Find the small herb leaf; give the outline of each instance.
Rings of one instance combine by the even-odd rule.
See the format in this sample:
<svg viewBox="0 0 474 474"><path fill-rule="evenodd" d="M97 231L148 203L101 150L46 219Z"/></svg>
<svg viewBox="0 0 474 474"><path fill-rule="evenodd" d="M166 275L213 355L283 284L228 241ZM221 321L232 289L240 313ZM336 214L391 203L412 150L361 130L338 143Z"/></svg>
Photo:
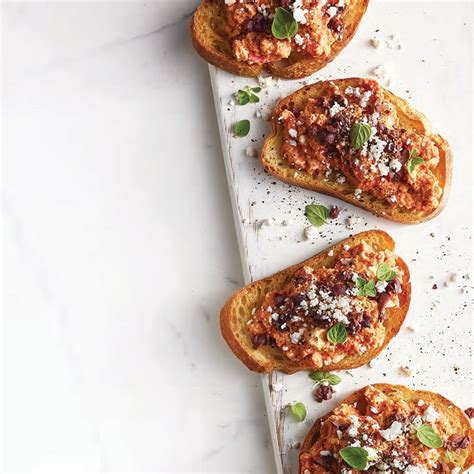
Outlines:
<svg viewBox="0 0 474 474"><path fill-rule="evenodd" d="M305 420L307 414L305 405L301 402L297 402L297 403L290 405L290 410L292 414L296 420L301 422Z"/></svg>
<svg viewBox="0 0 474 474"><path fill-rule="evenodd" d="M250 121L246 119L239 121L235 123L234 128L234 134L238 137L243 137L247 136L250 130Z"/></svg>
<svg viewBox="0 0 474 474"><path fill-rule="evenodd" d="M243 89L238 90L235 94L235 96L240 106L241 105L245 105L249 103L256 103L260 101L259 97L253 92L260 92L262 88L258 87L250 88L251 87L247 86Z"/></svg>
<svg viewBox="0 0 474 474"><path fill-rule="evenodd" d="M410 152L408 160L406 164L407 169L410 175L413 176L415 170L420 164L424 162L424 161L419 155L418 157L418 153L417 149L412 149Z"/></svg>
<svg viewBox="0 0 474 474"><path fill-rule="evenodd" d="M370 125L362 123L355 123L352 127L350 133L350 138L352 147L356 150L362 148L365 143L369 140L372 133L372 129L371 129Z"/></svg>
<svg viewBox="0 0 474 474"><path fill-rule="evenodd" d="M305 214L308 219L313 226L319 227L327 223L327 220L329 216L329 209L322 205L310 204L305 207Z"/></svg>
<svg viewBox="0 0 474 474"><path fill-rule="evenodd" d="M272 33L275 38L280 39L289 39L296 35L298 28L298 24L294 18L291 12L282 7L278 7L275 12L272 23Z"/></svg>
<svg viewBox="0 0 474 474"><path fill-rule="evenodd" d="M368 452L364 449L360 447L356 447L348 446L349 447L342 448L339 453L343 460L350 466L355 469L359 470L363 470L367 467L368 461Z"/></svg>
<svg viewBox="0 0 474 474"><path fill-rule="evenodd" d="M330 328L327 333L327 337L329 341L335 344L339 344L344 342L347 338L347 331L343 324L340 322Z"/></svg>
<svg viewBox="0 0 474 474"><path fill-rule="evenodd" d="M378 281L390 281L394 279L396 275L396 273L388 264L384 263L383 263L378 266L376 277L377 276Z"/></svg>
<svg viewBox="0 0 474 474"><path fill-rule="evenodd" d="M363 278L357 277L355 282L356 284L356 288L358 289L357 296L369 296L374 297L377 295L377 291L375 286L375 282L373 280L367 281Z"/></svg>
<svg viewBox="0 0 474 474"><path fill-rule="evenodd" d="M426 424L422 424L417 430L416 434L419 441L426 446L433 448L439 448L443 446L443 442L437 433L433 429L432 427Z"/></svg>
<svg viewBox="0 0 474 474"><path fill-rule="evenodd" d="M309 377L313 380L318 383L327 382L332 385L337 385L343 380L338 376L329 372L324 372L316 371L309 374Z"/></svg>

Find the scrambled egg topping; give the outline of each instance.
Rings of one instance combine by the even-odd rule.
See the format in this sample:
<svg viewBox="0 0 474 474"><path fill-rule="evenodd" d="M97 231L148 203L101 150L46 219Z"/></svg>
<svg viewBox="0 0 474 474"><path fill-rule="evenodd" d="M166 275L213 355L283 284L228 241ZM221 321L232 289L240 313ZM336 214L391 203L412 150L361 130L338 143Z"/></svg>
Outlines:
<svg viewBox="0 0 474 474"><path fill-rule="evenodd" d="M261 64L278 61L289 57L292 52L313 57L328 57L331 51L331 45L343 36L343 25L340 15L348 6L350 0L226 0L227 33L230 37L234 56L239 60L252 64ZM275 10L281 6L291 13L298 23L298 33L290 39L277 39L272 34L272 22Z"/></svg>
<svg viewBox="0 0 474 474"><path fill-rule="evenodd" d="M266 293L248 324L255 349L265 344L281 348L289 359L317 368L340 361L350 355L362 354L382 345L385 338L385 328L383 322L386 316L385 309L399 306L399 297L402 292L403 271L397 266L394 254L389 250L377 251L365 242L351 248L347 247L335 257L334 267L328 268L318 268L304 267L295 272L281 291ZM348 336L343 342L334 343L328 338L328 331L337 324L342 325ZM379 280L377 276L382 264L393 271L391 278L387 281ZM363 292L362 281L373 289Z"/></svg>
<svg viewBox="0 0 474 474"><path fill-rule="evenodd" d="M331 82L320 100L309 99L301 110L284 110L281 116L285 141L282 147L283 155L293 167L319 177L332 177L341 184L347 181L356 189L355 196L365 191L387 202L389 206L423 212L434 210L439 205L442 194L442 189L433 171L440 159L438 147L429 137L401 128L395 107L383 98L378 83L371 80L363 80L358 88L348 87L343 90ZM351 129L357 122L370 126L370 139L359 149L355 149L350 138ZM410 158L417 156L423 161L413 169L409 170Z"/></svg>
<svg viewBox="0 0 474 474"><path fill-rule="evenodd" d="M353 404L341 404L322 423L318 439L308 452L301 454L300 459L303 474L328 473L326 472L347 474L358 472L347 464L338 452L345 447L362 447L368 454L368 463L363 472L425 474L436 472L460 473L460 468L448 468L449 461L445 462L445 453L443 449L433 449L421 443L417 437L416 432L423 425L428 425L440 437L445 448L452 451L454 455L458 454L469 446L470 438L453 433L444 417L422 399L409 400L390 398L376 387L368 386L363 395L363 399ZM453 439L463 439L453 450L451 445Z"/></svg>

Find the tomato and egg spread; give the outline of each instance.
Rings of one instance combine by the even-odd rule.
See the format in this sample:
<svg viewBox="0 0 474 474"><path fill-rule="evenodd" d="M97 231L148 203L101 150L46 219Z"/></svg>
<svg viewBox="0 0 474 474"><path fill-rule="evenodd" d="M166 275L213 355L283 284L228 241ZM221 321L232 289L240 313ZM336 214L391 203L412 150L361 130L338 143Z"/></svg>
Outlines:
<svg viewBox="0 0 474 474"><path fill-rule="evenodd" d="M330 54L332 44L342 38L344 29L340 15L347 8L351 0L225 0L227 27L227 33L231 41L233 53L236 59L252 64L261 64L278 61L289 57L291 53L317 58L318 57L327 58ZM294 36L284 39L279 39L272 35L272 23L275 12L280 6L292 15L298 26L297 32Z"/></svg>
<svg viewBox="0 0 474 474"><path fill-rule="evenodd" d="M438 207L442 194L442 188L433 170L438 165L440 158L438 145L427 136L401 128L396 108L391 102L385 99L378 83L372 80L361 80L356 87L349 86L339 87L336 83L330 82L319 99L309 98L301 109L289 107L282 112L280 119L283 126L284 141L282 151L284 157L295 170L304 170L315 177L334 180L341 184L346 182L355 189L354 196L359 199L363 191L382 200L392 207L401 208L417 212L430 212Z"/></svg>
<svg viewBox="0 0 474 474"><path fill-rule="evenodd" d="M364 391L361 399L351 404L345 403L341 404L328 416L322 419L317 441L309 450L300 455L301 470L302 474L331 473L347 474L361 471L379 473L429 474L434 472L445 473L461 473L461 468L450 468L446 462L445 449L455 455L470 446L470 438L462 433L454 433L445 417L426 401L421 398L407 400L389 397L375 386L368 386ZM351 452L351 448L358 448Z"/></svg>
<svg viewBox="0 0 474 474"><path fill-rule="evenodd" d="M374 250L366 241L350 247L346 244L336 256L331 249L328 254L334 257L334 264L330 267L313 268L305 265L293 273L282 288L264 295L258 307L254 308L252 318L246 323L255 349L265 345L280 348L288 358L304 367L318 368L339 362L347 356L362 354L384 344L386 333L384 321L387 316L386 309L399 307L402 293L403 271L397 264L396 258L391 250Z"/></svg>

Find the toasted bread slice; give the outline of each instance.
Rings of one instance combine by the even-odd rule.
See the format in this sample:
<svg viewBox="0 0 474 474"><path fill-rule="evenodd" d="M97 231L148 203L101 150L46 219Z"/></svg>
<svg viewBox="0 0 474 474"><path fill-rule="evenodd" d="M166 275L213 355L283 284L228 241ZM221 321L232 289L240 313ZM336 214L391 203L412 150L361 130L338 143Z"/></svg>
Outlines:
<svg viewBox="0 0 474 474"><path fill-rule="evenodd" d="M446 458L445 462L451 466L451 468L458 467L464 471L470 468L474 462L474 446L473 442L474 438L474 433L469 420L462 410L442 396L436 393L428 391L414 390L402 385L380 384L374 384L371 386L381 391L388 397L393 400L417 401L423 399L426 403L430 405L442 416L446 419L453 432L470 437L470 446L455 456L456 462L456 467ZM300 452L300 456L304 453L309 452L312 446L318 441L322 422L334 413L332 411L322 417L317 419L303 441ZM352 405L362 401L364 392L367 387L364 387L349 396L340 403L345 404ZM305 474L300 464L299 474ZM446 448L440 448L446 453ZM321 468L321 472L328 472Z"/></svg>
<svg viewBox="0 0 474 474"><path fill-rule="evenodd" d="M366 210L374 214L397 222L411 224L421 223L437 216L444 208L448 197L452 172L452 153L447 141L439 135L432 134L430 125L426 117L416 110L407 102L381 87L381 91L385 99L395 106L400 122L400 127L427 136L435 143L439 150L440 158L438 166L433 171L443 191L438 207L426 214L389 206L387 203L364 191L359 199L354 196L354 187L347 181L341 184L331 177L327 180L315 177L304 171L299 171L295 177L295 171L283 157L281 151L283 140L283 126L277 121L283 111L292 101L298 109L310 98L319 98L327 85L327 81L322 81L302 88L285 98L279 101L272 115L272 132L265 141L262 152L261 159L264 169L282 181L314 191L335 197ZM350 78L331 81L341 88L352 87L357 87L362 79L358 78Z"/></svg>
<svg viewBox="0 0 474 474"><path fill-rule="evenodd" d="M247 323L251 318L252 309L256 307L266 293L282 288L290 277L300 268L307 266L314 268L331 267L336 258L328 256L328 251L333 249L335 255L341 252L345 244L353 246L365 241L376 250L388 249L393 251L395 246L393 239L385 232L378 230L374 230L360 233L338 243L303 262L290 267L264 279L251 283L238 291L228 299L220 313L220 322L222 334L230 348L239 359L251 370L258 372L269 372L276 370L289 374L304 370L310 370L311 366L303 367L298 363L290 360L280 349L267 346L254 349L250 334L247 328ZM410 274L407 266L401 258L397 257L397 266L404 271L404 279L402 283L403 291L399 296L400 306L395 308L391 308L386 311L387 316L384 322L385 330L385 339L382 345L357 356L347 356L341 361L336 364L325 366L320 370L339 370L356 368L367 363L378 355L398 332L402 325L409 308L411 293Z"/></svg>
<svg viewBox="0 0 474 474"><path fill-rule="evenodd" d="M349 42L354 35L367 8L369 0L355 0L340 15L345 27L343 38L333 43L330 55L324 58L314 58L307 55L292 53L287 60L271 63L264 65L250 64L237 60L233 55L230 41L226 32L226 20L224 6L224 0L203 0L194 13L191 23L191 35L194 46L197 51L207 62L236 75L242 76L257 77L266 68L272 75L284 78L293 79L305 77L319 70L332 61Z"/></svg>

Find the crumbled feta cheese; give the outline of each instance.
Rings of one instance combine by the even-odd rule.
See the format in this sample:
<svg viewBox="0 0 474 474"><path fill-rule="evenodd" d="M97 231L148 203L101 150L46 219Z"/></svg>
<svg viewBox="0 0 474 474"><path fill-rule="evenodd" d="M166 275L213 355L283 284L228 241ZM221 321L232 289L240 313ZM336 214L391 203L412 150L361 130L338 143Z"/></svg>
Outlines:
<svg viewBox="0 0 474 474"><path fill-rule="evenodd" d="M302 46L304 43L304 37L299 34L297 34L294 36L294 40L295 42L298 46Z"/></svg>
<svg viewBox="0 0 474 474"><path fill-rule="evenodd" d="M331 249L332 250L328 251L328 256L332 257L333 255L334 257L334 251Z"/></svg>
<svg viewBox="0 0 474 474"><path fill-rule="evenodd" d="M391 425L390 427L385 430L380 430L380 433L383 438L387 441L392 441L394 440L402 434L403 425L399 422L398 421L394 421Z"/></svg>
<svg viewBox="0 0 474 474"><path fill-rule="evenodd" d="M340 8L344 8L345 6L345 0L338 0L338 4L337 2L336 7Z"/></svg>
<svg viewBox="0 0 474 474"><path fill-rule="evenodd" d="M331 456L331 452L326 450L323 450L319 453L323 456Z"/></svg>
<svg viewBox="0 0 474 474"><path fill-rule="evenodd" d="M336 14L337 16L338 11L337 7L333 6L332 6L328 8L327 13L329 17L329 18L333 18Z"/></svg>
<svg viewBox="0 0 474 474"><path fill-rule="evenodd" d="M329 113L330 117L333 117L339 113L340 111L344 110L344 107L339 104L340 103L335 102L334 103L330 109L329 108Z"/></svg>
<svg viewBox="0 0 474 474"><path fill-rule="evenodd" d="M339 176L336 180L337 183L342 184L346 181L346 177L341 175L342 176Z"/></svg>
<svg viewBox="0 0 474 474"><path fill-rule="evenodd" d="M294 140L289 140L289 144L294 147L295 147L299 144Z"/></svg>
<svg viewBox="0 0 474 474"><path fill-rule="evenodd" d="M295 138L298 136L297 130L292 128L291 127L288 131L288 132L290 136L290 137Z"/></svg>
<svg viewBox="0 0 474 474"><path fill-rule="evenodd" d="M427 408L423 415L423 420L432 423L436 422L440 415L430 404Z"/></svg>
<svg viewBox="0 0 474 474"><path fill-rule="evenodd" d="M360 198L362 194L362 190L358 188L354 191L354 195L357 199L361 199Z"/></svg>
<svg viewBox="0 0 474 474"><path fill-rule="evenodd" d="M389 164L390 168L391 169L396 172L401 171L399 170L403 167L402 166L401 162L397 159L395 159L395 158L391 160Z"/></svg>
<svg viewBox="0 0 474 474"><path fill-rule="evenodd" d="M308 240L314 240L318 237L318 233L316 228L313 226L307 226L304 231L305 238Z"/></svg>
<svg viewBox="0 0 474 474"><path fill-rule="evenodd" d="M360 425L360 421L358 417L354 415L350 415L351 424L348 429L347 431L348 435L352 437L356 437L357 436Z"/></svg>
<svg viewBox="0 0 474 474"><path fill-rule="evenodd" d="M374 37L373 36L370 40L370 44L376 49L380 47L381 43L381 42L378 38Z"/></svg>
<svg viewBox="0 0 474 474"><path fill-rule="evenodd" d="M225 4L227 5L231 5L235 4L236 0L225 0Z"/></svg>
<svg viewBox="0 0 474 474"><path fill-rule="evenodd" d="M365 92L361 95L359 103L362 108L368 107L367 106L369 101L371 96L372 96L372 90L371 92L370 90Z"/></svg>
<svg viewBox="0 0 474 474"><path fill-rule="evenodd" d="M390 170L390 168L384 163L379 163L378 166L379 171L381 176L386 176L389 174Z"/></svg>
<svg viewBox="0 0 474 474"><path fill-rule="evenodd" d="M347 244L344 244L343 248L346 252L347 251L350 249L350 246Z"/></svg>
<svg viewBox="0 0 474 474"><path fill-rule="evenodd" d="M291 7L293 11L293 16L296 21L301 24L305 24L307 23L306 14L308 11L307 9L303 8L303 0L294 0L294 2L292 6Z"/></svg>
<svg viewBox="0 0 474 474"><path fill-rule="evenodd" d="M306 136L304 135L300 135L298 139L298 142L301 144L305 144L306 142Z"/></svg>
<svg viewBox="0 0 474 474"><path fill-rule="evenodd" d="M290 337L292 343L295 344L299 343L305 331L305 330L304 326L297 331L291 334Z"/></svg>
<svg viewBox="0 0 474 474"><path fill-rule="evenodd" d="M368 461L372 461L371 462L378 460L379 456L377 450L369 446L364 446L364 448L368 455Z"/></svg>
<svg viewBox="0 0 474 474"><path fill-rule="evenodd" d="M246 155L246 156L251 157L256 157L258 155L257 150L253 147L247 147L245 151Z"/></svg>
<svg viewBox="0 0 474 474"><path fill-rule="evenodd" d="M401 366L399 370L402 375L409 377L413 374L412 373L411 369L407 366Z"/></svg>
<svg viewBox="0 0 474 474"><path fill-rule="evenodd" d="M388 284L388 282L384 281L377 281L376 286L375 284L378 293L383 293L385 290Z"/></svg>

